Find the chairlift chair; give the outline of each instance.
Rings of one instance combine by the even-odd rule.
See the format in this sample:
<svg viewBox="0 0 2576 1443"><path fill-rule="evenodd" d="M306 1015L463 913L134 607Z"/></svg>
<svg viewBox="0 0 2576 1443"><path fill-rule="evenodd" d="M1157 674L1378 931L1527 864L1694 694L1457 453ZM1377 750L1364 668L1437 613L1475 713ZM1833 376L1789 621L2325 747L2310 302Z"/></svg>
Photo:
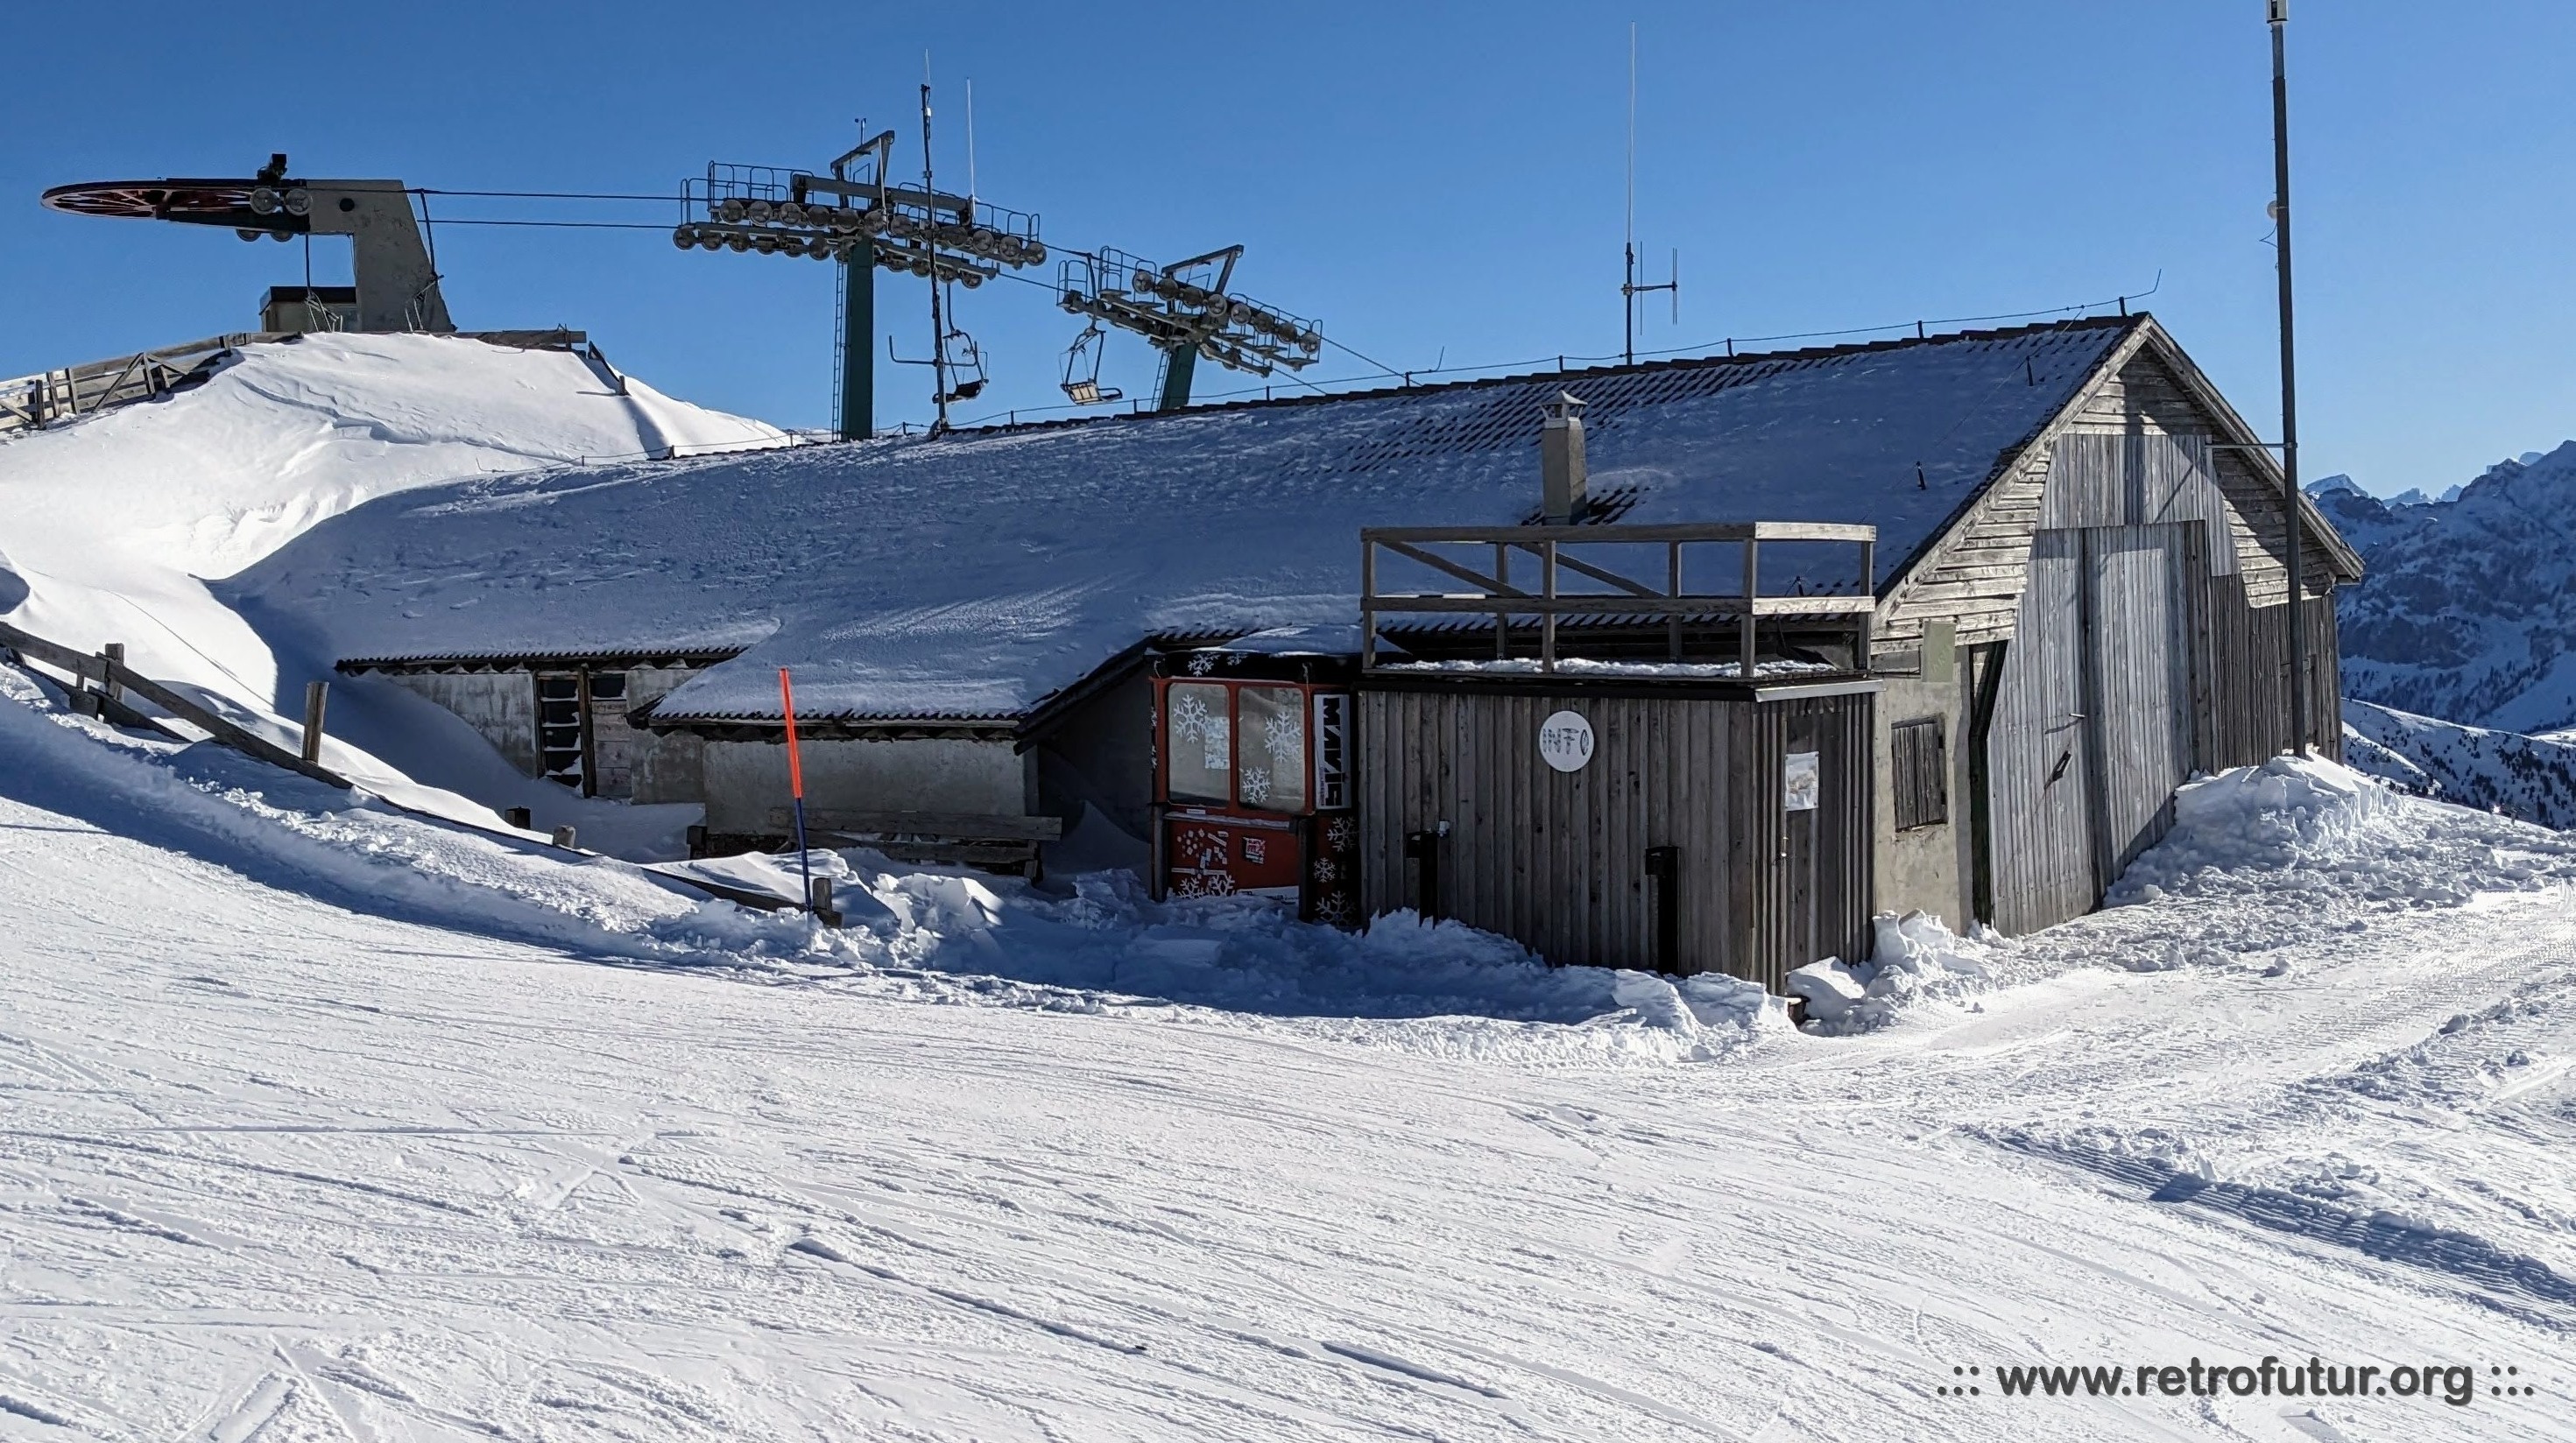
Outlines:
<svg viewBox="0 0 2576 1443"><path fill-rule="evenodd" d="M1074 404L1083 406L1110 403L1123 399L1123 392L1115 388L1103 388L1098 381L1106 333L1094 319L1066 351L1061 389Z"/></svg>
<svg viewBox="0 0 2576 1443"><path fill-rule="evenodd" d="M971 401L986 388L988 380L980 348L969 334L959 328L951 328L944 337L950 357L948 368L952 375L959 377L943 399L948 402Z"/></svg>

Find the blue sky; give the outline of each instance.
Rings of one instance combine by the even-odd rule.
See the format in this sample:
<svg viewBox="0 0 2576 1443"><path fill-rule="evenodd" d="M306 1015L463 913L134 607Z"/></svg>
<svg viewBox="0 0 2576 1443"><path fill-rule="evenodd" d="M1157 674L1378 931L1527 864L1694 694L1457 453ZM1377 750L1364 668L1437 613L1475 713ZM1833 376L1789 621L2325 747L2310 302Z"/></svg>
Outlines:
<svg viewBox="0 0 2576 1443"><path fill-rule="evenodd" d="M13 27L0 172L0 376L251 326L262 287L303 277L301 247L242 244L222 231L56 216L34 204L42 187L78 178L245 173L282 148L302 175L387 176L437 188L669 192L712 159L819 167L870 123L902 130L901 164L919 164L912 112L926 49L939 87L941 180L964 178L964 81L974 80L977 182L988 199L1041 214L1050 243L1171 257L1242 241L1240 289L1310 316L1339 344L1309 377L1616 351L1628 22L1641 26L1637 230L1653 265L1681 250L1681 322L1648 305L1640 348L2040 309L2162 287L2147 301L2258 427L2277 418L2269 200L2268 52L2260 0L2070 3L1381 4L1219 5L138 5L98 25ZM2305 472L2349 471L2374 491L2463 480L2496 458L2576 436L2576 278L2567 264L2576 125L2562 75L2576 44L2576 5L2294 1L2292 51ZM832 268L808 260L677 251L660 232L440 227L436 241L451 309L467 329L569 324L589 330L617 362L674 394L790 424L824 424L830 397ZM992 357L987 409L1060 405L1058 358L1078 327L1038 287L999 284L962 298L963 320ZM666 221L670 209L439 200L442 214ZM879 316L908 356L928 342L923 287L884 277ZM880 366L880 419L926 418L925 373ZM1152 353L1120 337L1104 379L1143 394ZM346 253L319 242L316 279L345 279ZM1239 382L1203 366L1201 394Z"/></svg>

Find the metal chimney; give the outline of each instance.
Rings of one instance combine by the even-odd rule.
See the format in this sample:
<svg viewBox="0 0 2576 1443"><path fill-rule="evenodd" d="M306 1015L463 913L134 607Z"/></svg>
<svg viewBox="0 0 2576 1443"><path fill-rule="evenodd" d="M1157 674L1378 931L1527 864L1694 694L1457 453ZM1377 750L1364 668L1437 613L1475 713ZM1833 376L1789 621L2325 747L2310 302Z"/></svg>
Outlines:
<svg viewBox="0 0 2576 1443"><path fill-rule="evenodd" d="M1580 521L1586 508L1587 490L1584 426L1580 416L1586 404L1571 394L1561 391L1559 397L1546 404L1541 440L1543 495L1542 520L1549 525L1570 525Z"/></svg>

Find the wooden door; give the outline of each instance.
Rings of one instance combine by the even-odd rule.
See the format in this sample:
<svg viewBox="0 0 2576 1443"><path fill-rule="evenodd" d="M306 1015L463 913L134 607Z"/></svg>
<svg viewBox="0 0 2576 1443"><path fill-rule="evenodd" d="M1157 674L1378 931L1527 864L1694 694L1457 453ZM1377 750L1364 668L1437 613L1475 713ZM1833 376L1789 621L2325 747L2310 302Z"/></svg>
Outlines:
<svg viewBox="0 0 2576 1443"><path fill-rule="evenodd" d="M2019 604L2014 641L2007 650L1986 745L1995 924L2008 934L2026 933L2089 911L2100 895L2094 840L2091 733L2086 725L2089 683L2084 641L2085 557L2079 530L2041 529L2034 538L2025 590Z"/></svg>
<svg viewBox="0 0 2576 1443"><path fill-rule="evenodd" d="M2194 769L2193 648L2184 525L2163 524L2088 528L2081 531L2086 573L2085 619L2087 632L2093 798L2095 872L2104 889L2171 827L2173 792Z"/></svg>

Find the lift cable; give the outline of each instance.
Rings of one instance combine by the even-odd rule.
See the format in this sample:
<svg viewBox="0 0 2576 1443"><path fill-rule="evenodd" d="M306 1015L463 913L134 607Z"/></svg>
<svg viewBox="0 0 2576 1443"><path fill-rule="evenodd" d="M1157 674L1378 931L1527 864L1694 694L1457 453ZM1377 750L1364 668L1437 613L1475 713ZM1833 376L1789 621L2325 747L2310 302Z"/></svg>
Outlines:
<svg viewBox="0 0 2576 1443"><path fill-rule="evenodd" d="M471 190L413 187L412 193L468 197L526 198L545 199L625 201L677 201L684 198L676 193L652 194L489 190Z"/></svg>
<svg viewBox="0 0 2576 1443"><path fill-rule="evenodd" d="M1763 346L1792 341L1833 340L1934 326L1970 325L2079 315L2153 295L2161 289L2161 272L2148 288L2112 298L2029 311L1943 318L1810 332L1728 338L1634 353L1639 357L1670 357L1732 350L1737 345ZM1453 375L1623 360L1621 354L1583 355L1568 353L1512 361L1400 370L1327 335L1322 341L1385 374L1408 381L1417 376ZM467 197L660 203L684 198L666 194L452 189L413 187L412 194ZM495 218L446 218L437 224L523 228L669 230L663 223ZM1292 372L1285 378L1310 391L1326 393L1325 388L1370 379L1364 376L1314 382ZM1006 270L996 277L1055 292L1053 284ZM1249 393L1250 387L1239 391L1216 392L1208 398ZM1022 408L1043 411L1064 408Z"/></svg>

